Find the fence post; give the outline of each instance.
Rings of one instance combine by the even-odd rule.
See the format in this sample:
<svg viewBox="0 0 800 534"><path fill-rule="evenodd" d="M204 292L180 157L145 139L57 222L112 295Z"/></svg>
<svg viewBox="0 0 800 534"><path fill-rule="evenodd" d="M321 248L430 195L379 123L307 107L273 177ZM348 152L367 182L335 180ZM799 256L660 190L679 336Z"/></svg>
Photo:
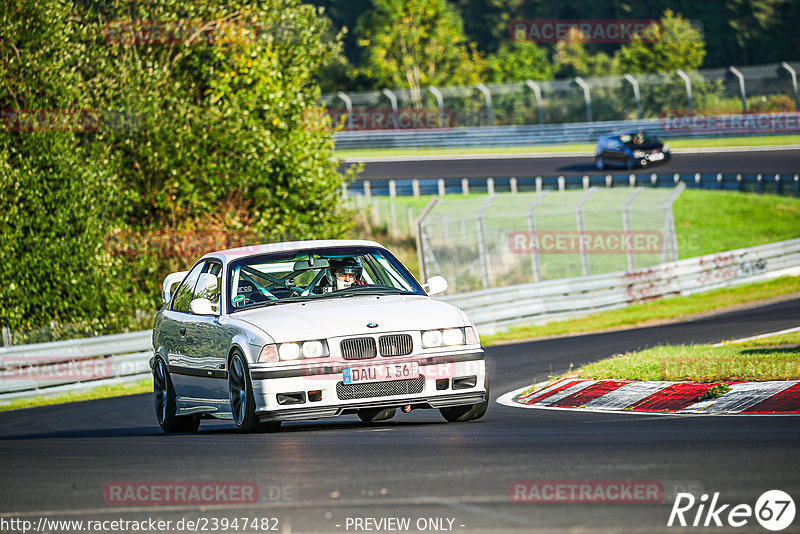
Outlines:
<svg viewBox="0 0 800 534"><path fill-rule="evenodd" d="M722 173L717 173L716 179L717 183L717 189L722 189L722 180L723 178Z"/></svg>
<svg viewBox="0 0 800 534"><path fill-rule="evenodd" d="M390 101L392 109L392 113L394 125L394 129L399 129L399 117L397 99L395 94L391 90L387 89L383 89L382 92Z"/></svg>
<svg viewBox="0 0 800 534"><path fill-rule="evenodd" d="M389 182L389 195L392 199L396 197L396 182L394 179L390 179Z"/></svg>
<svg viewBox="0 0 800 534"><path fill-rule="evenodd" d="M477 218L478 244L480 261L482 268L482 281L484 289L488 289L491 285L491 269L485 233L484 214L491 205L494 200L494 195L490 195L489 197L477 213Z"/></svg>
<svg viewBox="0 0 800 534"><path fill-rule="evenodd" d="M692 89L691 85L691 81L687 74L679 68L676 72L678 76L682 78L685 84L688 106L689 116L693 117Z"/></svg>
<svg viewBox="0 0 800 534"><path fill-rule="evenodd" d="M779 195L782 193L781 178L780 174L776 174L775 176L776 188L776 194Z"/></svg>
<svg viewBox="0 0 800 534"><path fill-rule="evenodd" d="M786 62L782 62L781 67L787 71L790 75L792 82L794 101L795 99L795 107L796 111L800 111L800 102L798 99L798 93L797 78L796 71Z"/></svg>
<svg viewBox="0 0 800 534"><path fill-rule="evenodd" d="M489 127L494 126L494 122L491 93L488 88L482 83L478 83L476 86L477 89L483 93L485 102L486 104L487 120Z"/></svg>
<svg viewBox="0 0 800 534"><path fill-rule="evenodd" d="M396 204L394 200L390 200L389 203L390 214L391 232L393 236L398 236L398 230L396 210Z"/></svg>
<svg viewBox="0 0 800 534"><path fill-rule="evenodd" d="M342 197L343 199L347 199L348 197L348 188L346 183L342 183Z"/></svg>
<svg viewBox="0 0 800 534"><path fill-rule="evenodd" d="M636 175L632 173L632 174L629 175L629 186L631 187L635 187L636 185Z"/></svg>
<svg viewBox="0 0 800 534"><path fill-rule="evenodd" d="M795 196L800 197L800 175L796 174L794 175L795 189Z"/></svg>
<svg viewBox="0 0 800 534"><path fill-rule="evenodd" d="M535 189L537 193L542 191L542 177L538 175L535 179Z"/></svg>
<svg viewBox="0 0 800 534"><path fill-rule="evenodd" d="M652 173L650 177L651 181L651 186L655 187L657 185L657 181L658 177L656 173Z"/></svg>
<svg viewBox="0 0 800 534"><path fill-rule="evenodd" d="M345 104L347 112L348 130L352 131L354 129L353 124L353 113L352 102L349 96L344 92L339 91L337 95Z"/></svg>
<svg viewBox="0 0 800 534"><path fill-rule="evenodd" d="M420 191L419 180L417 179L413 179L412 182L412 186L413 196L416 198L420 197Z"/></svg>
<svg viewBox="0 0 800 534"><path fill-rule="evenodd" d="M674 173L673 178L674 184L678 184L680 180L680 176L679 173Z"/></svg>
<svg viewBox="0 0 800 534"><path fill-rule="evenodd" d="M371 184L369 180L364 180L363 183L363 193L366 199L370 199L372 195L371 194Z"/></svg>
<svg viewBox="0 0 800 534"><path fill-rule="evenodd" d="M515 177L511 177L509 181L510 190L512 194L514 194L518 193L518 187L517 178Z"/></svg>
<svg viewBox="0 0 800 534"><path fill-rule="evenodd" d="M487 193L492 197L495 193L495 188L494 179L490 177L486 179L487 191Z"/></svg>
<svg viewBox="0 0 800 534"><path fill-rule="evenodd" d="M559 191L564 191L565 189L565 178L562 174L560 177L559 175L557 179L558 183L558 187Z"/></svg>
<svg viewBox="0 0 800 534"><path fill-rule="evenodd" d="M428 89L436 98L439 114L439 128L445 127L444 114L443 94L434 86L430 86Z"/></svg>
<svg viewBox="0 0 800 534"><path fill-rule="evenodd" d="M464 195L468 195L469 193L469 180L466 178L462 178L461 182L462 194Z"/></svg>
<svg viewBox="0 0 800 534"><path fill-rule="evenodd" d="M613 185L613 179L612 175L608 174L605 177L605 184L607 188L611 188Z"/></svg>
<svg viewBox="0 0 800 534"><path fill-rule="evenodd" d="M413 227L416 228L416 239L418 259L420 274L420 279L424 284L427 279L427 268L425 260L425 253L426 241L424 233L424 220L439 200L437 197L433 197L426 206L414 222ZM409 207L409 215L411 215L411 210Z"/></svg>
<svg viewBox="0 0 800 534"><path fill-rule="evenodd" d="M593 122L592 114L591 101L590 89L587 83L580 77L577 77L573 80L583 89L586 109L587 122Z"/></svg>
<svg viewBox="0 0 800 534"><path fill-rule="evenodd" d="M761 194L765 193L764 192L764 185L763 181L762 174L759 173L757 176L758 192Z"/></svg>
<svg viewBox="0 0 800 534"><path fill-rule="evenodd" d="M529 208L527 221L530 241L538 244L539 243L538 239L534 240L536 235L535 212L541 204L549 191L545 191L539 195ZM531 247L530 253L534 278L534 282L538 282L542 281L539 253L538 249Z"/></svg>
<svg viewBox="0 0 800 534"><path fill-rule="evenodd" d="M740 96L742 104L742 113L745 114L747 113L747 106L746 97L745 80L743 74L739 70L732 66L729 66L729 70L738 80L740 92Z"/></svg>
<svg viewBox="0 0 800 534"><path fill-rule="evenodd" d="M10 328L6 326L2 327L2 340L3 346L12 346L12 338Z"/></svg>
<svg viewBox="0 0 800 534"><path fill-rule="evenodd" d="M743 189L743 185L742 174L738 173L736 176L737 183L739 192L741 192L745 189Z"/></svg>
<svg viewBox="0 0 800 534"><path fill-rule="evenodd" d="M585 227L583 213L585 206L591 198L596 189L592 188L587 192L578 205L576 209L577 223L581 255L582 272L584 276L588 276L590 274L590 270L588 258L588 254L583 237L585 233Z"/></svg>
<svg viewBox="0 0 800 534"><path fill-rule="evenodd" d="M637 120L641 120L642 118L641 104L639 86L638 80L636 80L633 76L629 74L625 74L624 79L628 81L633 87L634 94L635 98L635 103L637 111Z"/></svg>
<svg viewBox="0 0 800 534"><path fill-rule="evenodd" d="M542 94L540 86L536 83L531 80L526 80L526 85L534 91L534 93L537 105L539 121L540 126L544 124L544 114L542 102Z"/></svg>
<svg viewBox="0 0 800 534"><path fill-rule="evenodd" d="M623 229L626 236L630 236L632 230L630 222L630 206L642 192L643 188L640 187L635 189L633 194L632 194L625 203L623 209ZM635 269L635 259L633 249L629 246L628 245L627 254L627 270L631 271ZM626 242L629 245L630 241Z"/></svg>
<svg viewBox="0 0 800 534"><path fill-rule="evenodd" d="M588 189L589 187L589 177L588 175L584 175L582 178L582 185L583 189Z"/></svg>
<svg viewBox="0 0 800 534"><path fill-rule="evenodd" d="M438 195L441 196L445 196L445 183L444 179L441 178L437 180L437 185Z"/></svg>

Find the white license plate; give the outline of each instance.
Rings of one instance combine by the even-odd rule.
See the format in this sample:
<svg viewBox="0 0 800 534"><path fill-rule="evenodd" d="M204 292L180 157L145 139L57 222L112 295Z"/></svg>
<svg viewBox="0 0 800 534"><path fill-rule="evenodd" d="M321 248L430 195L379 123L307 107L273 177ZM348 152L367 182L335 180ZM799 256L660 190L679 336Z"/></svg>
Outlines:
<svg viewBox="0 0 800 534"><path fill-rule="evenodd" d="M650 159L653 160L660 160L664 158L664 154L660 152L655 152L651 154Z"/></svg>
<svg viewBox="0 0 800 534"><path fill-rule="evenodd" d="M419 374L419 366L417 362L399 362L348 368L343 368L343 380L344 384L351 384L369 382L375 382L418 378Z"/></svg>

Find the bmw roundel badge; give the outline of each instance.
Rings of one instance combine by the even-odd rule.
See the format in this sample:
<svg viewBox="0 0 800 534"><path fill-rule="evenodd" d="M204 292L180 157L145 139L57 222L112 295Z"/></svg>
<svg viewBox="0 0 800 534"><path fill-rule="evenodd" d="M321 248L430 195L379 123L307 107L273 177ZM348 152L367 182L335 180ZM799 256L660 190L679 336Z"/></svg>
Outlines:
<svg viewBox="0 0 800 534"><path fill-rule="evenodd" d="M374 328L378 327L378 324L376 323L368 323L366 326L369 328Z"/></svg>

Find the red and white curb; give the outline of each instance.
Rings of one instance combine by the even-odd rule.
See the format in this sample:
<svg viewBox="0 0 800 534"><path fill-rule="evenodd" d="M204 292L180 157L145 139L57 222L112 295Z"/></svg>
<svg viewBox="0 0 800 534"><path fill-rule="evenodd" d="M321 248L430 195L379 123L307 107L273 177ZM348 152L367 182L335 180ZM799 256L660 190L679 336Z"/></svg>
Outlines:
<svg viewBox="0 0 800 534"><path fill-rule="evenodd" d="M507 406L540 409L577 409L585 411L632 413L687 414L800 414L800 380L759 382L725 382L731 390L719 397L706 400L698 400L716 384L689 382L611 380L588 380L569 375L530 391L530 385L508 393L500 397L497 402Z"/></svg>

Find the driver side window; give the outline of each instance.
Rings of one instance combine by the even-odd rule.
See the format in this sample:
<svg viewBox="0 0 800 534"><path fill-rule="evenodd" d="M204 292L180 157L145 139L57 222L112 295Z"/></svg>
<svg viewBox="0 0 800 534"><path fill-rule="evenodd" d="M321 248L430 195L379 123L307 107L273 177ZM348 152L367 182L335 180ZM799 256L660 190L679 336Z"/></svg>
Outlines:
<svg viewBox="0 0 800 534"><path fill-rule="evenodd" d="M194 291L193 299L205 298L210 301L214 310L218 312L219 310L221 283L221 264L214 262L208 262L199 276L198 282Z"/></svg>

